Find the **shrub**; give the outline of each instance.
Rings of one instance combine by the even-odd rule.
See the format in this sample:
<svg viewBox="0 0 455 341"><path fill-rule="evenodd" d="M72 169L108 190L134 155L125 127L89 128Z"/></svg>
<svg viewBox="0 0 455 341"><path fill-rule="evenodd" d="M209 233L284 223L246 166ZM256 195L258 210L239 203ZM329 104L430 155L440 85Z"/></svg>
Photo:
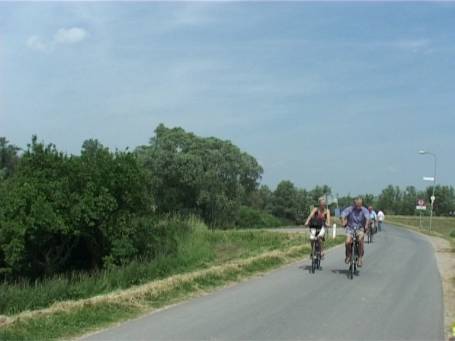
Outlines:
<svg viewBox="0 0 455 341"><path fill-rule="evenodd" d="M270 214L250 207L243 206L240 208L239 217L236 226L240 228L255 228L278 227L284 225L281 220Z"/></svg>

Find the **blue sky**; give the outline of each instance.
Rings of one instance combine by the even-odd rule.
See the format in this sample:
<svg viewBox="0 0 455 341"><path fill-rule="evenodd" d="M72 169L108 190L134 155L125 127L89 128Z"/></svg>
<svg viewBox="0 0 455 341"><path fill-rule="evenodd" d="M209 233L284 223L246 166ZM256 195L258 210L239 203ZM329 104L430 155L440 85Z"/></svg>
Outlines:
<svg viewBox="0 0 455 341"><path fill-rule="evenodd" d="M160 122L170 126L180 126L201 135L229 139L257 158L265 169L263 182L273 187L282 179L290 179L299 186L309 188L317 184L327 184L340 194L378 192L388 184L424 186L422 176L432 174L432 158L417 155L416 151L423 148L436 152L439 158L439 182L454 185L455 75L455 3L300 3L296 2L148 3L0 3L0 134L19 146L25 146L34 134L70 153L78 153L83 140L94 137L112 148L134 147L147 142Z"/></svg>

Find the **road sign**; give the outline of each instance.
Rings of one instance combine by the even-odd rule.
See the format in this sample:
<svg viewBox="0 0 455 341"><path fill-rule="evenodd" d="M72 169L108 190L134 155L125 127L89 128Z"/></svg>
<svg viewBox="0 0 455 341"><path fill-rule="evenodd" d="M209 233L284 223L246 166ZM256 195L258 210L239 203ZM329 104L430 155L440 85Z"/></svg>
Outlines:
<svg viewBox="0 0 455 341"><path fill-rule="evenodd" d="M431 204L433 204L435 200L435 196L433 194L430 199L431 199Z"/></svg>
<svg viewBox="0 0 455 341"><path fill-rule="evenodd" d="M434 181L434 177L423 177L423 180L426 181L432 181L433 182Z"/></svg>
<svg viewBox="0 0 455 341"><path fill-rule="evenodd" d="M426 210L426 205L425 200L421 199L418 199L417 202L416 209L419 210Z"/></svg>

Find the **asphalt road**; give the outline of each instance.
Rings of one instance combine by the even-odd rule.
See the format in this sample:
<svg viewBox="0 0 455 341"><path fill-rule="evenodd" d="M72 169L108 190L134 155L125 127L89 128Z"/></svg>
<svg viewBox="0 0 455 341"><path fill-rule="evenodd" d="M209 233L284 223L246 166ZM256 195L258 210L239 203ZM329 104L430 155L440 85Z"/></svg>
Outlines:
<svg viewBox="0 0 455 341"><path fill-rule="evenodd" d="M377 234L374 243L366 246L364 266L352 281L347 278L347 267L344 263L344 250L339 247L328 252L322 264L323 269L315 274L309 274L307 260L290 265L265 275L203 297L195 299L123 324L108 330L88 336L85 340L210 340L218 339L235 340L431 340L443 340L443 310L441 281L431 244L425 238L411 232L385 225L383 231Z"/></svg>

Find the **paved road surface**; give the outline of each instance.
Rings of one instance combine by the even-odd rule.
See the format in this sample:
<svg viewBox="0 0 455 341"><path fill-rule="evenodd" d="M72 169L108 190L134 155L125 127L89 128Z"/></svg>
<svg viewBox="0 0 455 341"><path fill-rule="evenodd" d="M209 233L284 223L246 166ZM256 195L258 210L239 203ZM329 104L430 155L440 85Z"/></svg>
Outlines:
<svg viewBox="0 0 455 341"><path fill-rule="evenodd" d="M296 340L443 340L443 312L441 283L432 247L424 238L411 232L386 225L385 230L377 235L374 244L366 246L365 263L358 276L351 280L347 279L346 267L343 261L343 248L337 248L328 253L323 264L323 270L313 275L308 272L308 261L290 265L266 275L217 292L126 323L106 331L89 336L85 340L198 340L218 339L233 340Z"/></svg>

